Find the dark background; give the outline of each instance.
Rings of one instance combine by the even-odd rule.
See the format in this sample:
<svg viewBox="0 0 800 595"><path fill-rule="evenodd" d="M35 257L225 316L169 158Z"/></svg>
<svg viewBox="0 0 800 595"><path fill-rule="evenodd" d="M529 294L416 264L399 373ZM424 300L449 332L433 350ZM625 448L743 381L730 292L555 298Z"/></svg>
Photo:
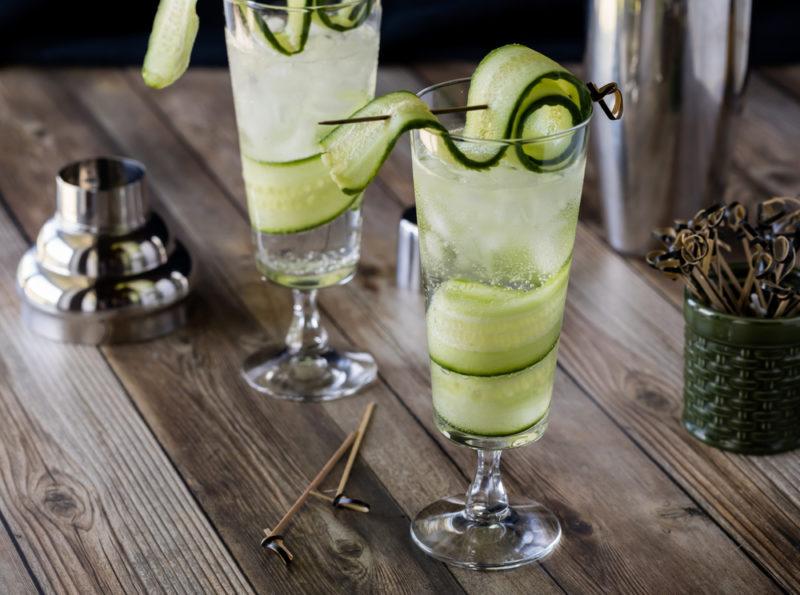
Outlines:
<svg viewBox="0 0 800 595"><path fill-rule="evenodd" d="M576 61L582 58L588 0L383 0L384 10L380 58L384 63L442 59L479 59L490 49L509 42L525 43L561 61ZM140 63L144 54L147 38L158 0L0 0L0 64L18 63L107 65ZM753 0L753 19L750 62L755 65L800 62L800 0ZM199 0L198 7L201 25L192 63L196 65L225 65L225 57L221 0Z"/></svg>

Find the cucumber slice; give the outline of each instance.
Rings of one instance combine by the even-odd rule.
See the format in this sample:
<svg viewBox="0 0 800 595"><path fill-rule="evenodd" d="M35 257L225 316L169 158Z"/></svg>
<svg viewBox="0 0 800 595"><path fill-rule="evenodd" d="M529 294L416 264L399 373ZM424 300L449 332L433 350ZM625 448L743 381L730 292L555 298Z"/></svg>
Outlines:
<svg viewBox="0 0 800 595"><path fill-rule="evenodd" d="M521 432L538 422L547 414L549 408L557 359L557 344L543 359L534 365L512 374L487 377L462 375L443 368L434 362L431 363L433 405L437 415L450 425L470 434L484 436L507 436Z"/></svg>
<svg viewBox="0 0 800 595"><path fill-rule="evenodd" d="M490 376L508 374L527 368L539 361L549 353L559 338L568 282L569 262L561 270L536 289L524 291L488 285L472 281L452 279L446 281L433 293L427 313L428 344L431 359L444 369L472 376Z"/></svg>
<svg viewBox="0 0 800 595"><path fill-rule="evenodd" d="M489 105L488 109L468 112L462 137L485 139L522 139L526 133L536 134L539 129L551 134L571 128L591 115L591 99L584 84L555 62L535 51L520 45L508 45L493 51L481 62L472 77L468 98L469 105ZM388 120L338 126L320 142L325 152L323 159L330 168L332 177L345 193L361 193L377 173L400 135L407 130L425 128L436 131L454 158L464 166L474 169L483 169L496 165L510 145L488 148L477 143L462 142L452 137L423 101L409 92L401 91L378 97L350 117L390 115ZM522 165L534 171L558 169L571 161L578 136L567 134L565 139L543 145L515 144L516 157Z"/></svg>
<svg viewBox="0 0 800 595"><path fill-rule="evenodd" d="M273 33L264 17L254 10L249 10L244 6L240 4L239 9L243 19L247 22L251 32L260 33L263 40L280 53L288 56L302 52L308 39L312 14L311 8L314 0L287 0L286 9L287 14L284 29Z"/></svg>
<svg viewBox="0 0 800 595"><path fill-rule="evenodd" d="M576 105L585 119L591 112L591 100L588 90L582 82L553 60L525 46L514 44L501 47L489 53L480 63L473 74L468 95L468 105L488 104L491 109L468 112L463 133L466 138L499 139L522 138L519 133L524 123L524 119L532 114L526 109L536 101L546 97L566 97Z"/></svg>
<svg viewBox="0 0 800 595"><path fill-rule="evenodd" d="M340 125L319 142L324 150L323 160L329 168L332 178L345 193L361 193L376 175L402 133L411 129L428 128L440 131L442 140L459 161L473 168L488 167L487 162L473 160L462 152L427 105L413 93L406 91L398 91L377 98L354 113L350 117L366 117L389 114L389 120Z"/></svg>
<svg viewBox="0 0 800 595"><path fill-rule="evenodd" d="M337 10L327 11L323 7L330 4L336 4L338 0L316 0L316 6L320 9L315 11L318 16L321 23L331 29L342 32L356 28L365 22L372 9L373 0L364 0L354 6L348 6Z"/></svg>
<svg viewBox="0 0 800 595"><path fill-rule="evenodd" d="M160 89L168 86L175 82L187 69L199 25L199 19L196 13L196 0L161 0L155 17L142 69L142 76L148 86Z"/></svg>
<svg viewBox="0 0 800 595"><path fill-rule="evenodd" d="M521 121L520 138L531 138L553 135L572 128L581 122L580 110L567 98L555 96L548 96L531 103ZM568 133L559 137L550 139L546 142L520 144L515 147L517 158L529 169L537 171L551 171L563 168L570 164L577 153L575 149L580 137L574 133Z"/></svg>
<svg viewBox="0 0 800 595"><path fill-rule="evenodd" d="M350 207L360 197L344 194L331 179L321 159L320 154L300 160L283 163L269 163L256 161L243 156L243 171L251 223L254 228L265 233L276 234L294 233L314 228L333 220Z"/></svg>
<svg viewBox="0 0 800 595"><path fill-rule="evenodd" d="M322 159L329 169L331 177L345 193L354 194L361 193L375 176L401 134L409 129L427 126L442 127L425 103L412 93L405 90L388 94L374 100L355 112L351 117L365 117L379 115L390 115L389 120L338 126L319 142L324 150Z"/></svg>

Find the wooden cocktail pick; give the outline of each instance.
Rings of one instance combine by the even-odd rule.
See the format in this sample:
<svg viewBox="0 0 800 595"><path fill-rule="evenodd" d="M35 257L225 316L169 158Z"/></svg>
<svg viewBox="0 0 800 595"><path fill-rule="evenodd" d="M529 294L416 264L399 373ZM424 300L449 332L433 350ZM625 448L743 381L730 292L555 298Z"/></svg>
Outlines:
<svg viewBox="0 0 800 595"><path fill-rule="evenodd" d="M375 407L375 402L370 402L364 411L358 428L356 438L349 454L348 458L333 499L333 505L337 507L346 507L346 504L355 502L361 505L365 505L369 509L368 505L360 501L349 498L344 495L344 490L351 474L352 468L363 440Z"/></svg>
<svg viewBox="0 0 800 595"><path fill-rule="evenodd" d="M590 82L586 84L592 102L598 103L605 114L610 120L617 120L622 117L623 109L623 95L616 82L608 83L598 88L594 83ZM319 125L336 125L383 121L391 118L390 114L381 114L372 116L357 117L322 121L318 122ZM489 109L488 104L460 106L449 108L438 108L430 110L433 115L440 115ZM614 102L611 108L604 101L605 97L613 95Z"/></svg>
<svg viewBox="0 0 800 595"><path fill-rule="evenodd" d="M335 125L359 123L371 122L388 120L392 117L386 113L381 115L369 116L323 121L318 122L319 125ZM454 113L458 113L488 109L489 105L481 104L482 105L464 106L460 106L449 108L439 108L430 110L435 115L440 115Z"/></svg>
<svg viewBox="0 0 800 595"><path fill-rule="evenodd" d="M275 526L272 530L264 529L266 537L261 541L261 545L279 556L284 563L288 566L294 557L285 545L282 533L289 524L292 518L304 504L313 491L321 484L345 453L353 445L358 432L352 432L346 438L294 503Z"/></svg>

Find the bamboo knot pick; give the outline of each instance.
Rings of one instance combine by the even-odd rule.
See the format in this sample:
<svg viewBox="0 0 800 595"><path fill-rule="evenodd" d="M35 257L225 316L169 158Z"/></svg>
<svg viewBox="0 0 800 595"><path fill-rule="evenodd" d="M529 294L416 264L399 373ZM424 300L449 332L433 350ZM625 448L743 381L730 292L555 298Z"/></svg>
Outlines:
<svg viewBox="0 0 800 595"><path fill-rule="evenodd" d="M327 476L350 447L356 439L356 432L352 432L346 438L298 498L272 530L264 529L266 536L261 542L262 546L277 554L287 566L294 557L285 545L282 533L289 524L293 516L298 512L310 495Z"/></svg>
<svg viewBox="0 0 800 595"><path fill-rule="evenodd" d="M387 114L381 114L379 115L347 118L343 119L320 121L318 125L336 125L371 122L390 120L391 115ZM440 108L432 109L431 113L435 115L441 115L445 114L484 110L490 108L485 103L478 105L473 105L459 106L448 108Z"/></svg>
<svg viewBox="0 0 800 595"><path fill-rule="evenodd" d="M624 109L623 94L616 82L610 82L598 88L593 82L588 82L587 87L590 93L591 100L598 103L605 114L611 120L618 120L622 118ZM603 99L609 95L614 95L614 103L610 109Z"/></svg>
<svg viewBox="0 0 800 595"><path fill-rule="evenodd" d="M370 402L364 410L357 430L349 434L294 503L275 526L271 529L264 529L265 537L261 542L261 546L276 554L287 566L292 562L294 556L286 545L283 533L288 526L292 518L300 509L309 497L313 496L329 503L336 508L351 510L365 513L371 510L368 503L346 496L344 491L369 423L375 408L375 402ZM328 496L317 489L348 450L351 449L348 458L334 496Z"/></svg>
<svg viewBox="0 0 800 595"><path fill-rule="evenodd" d="M800 277L797 272L800 261L800 198L776 197L757 204L755 223L748 222L748 210L740 203L716 204L699 211L689 220L676 220L673 227L654 229L653 234L665 248L650 252L646 257L648 263L673 279L682 277L693 296L718 311L735 315L768 318L793 317L800 314ZM732 255L739 259L733 265L727 261Z"/></svg>
<svg viewBox="0 0 800 595"><path fill-rule="evenodd" d="M347 460L346 465L341 477L333 500L339 499L340 503L344 495L344 490L349 479L357 455L364 438L366 431L375 407L375 402L370 402L367 406L363 414L357 431L355 440Z"/></svg>

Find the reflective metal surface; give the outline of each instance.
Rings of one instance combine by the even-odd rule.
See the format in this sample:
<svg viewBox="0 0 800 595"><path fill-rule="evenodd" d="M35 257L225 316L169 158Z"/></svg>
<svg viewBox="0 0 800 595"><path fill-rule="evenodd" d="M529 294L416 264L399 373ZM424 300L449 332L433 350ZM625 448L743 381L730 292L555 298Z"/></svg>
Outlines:
<svg viewBox="0 0 800 595"><path fill-rule="evenodd" d="M165 224L158 215L152 214L142 226L123 235L100 235L85 229L64 229L57 218L48 220L39 233L36 244L36 257L45 269L64 276L77 275L93 277L126 276L147 272L166 264L169 255L174 249L174 241Z"/></svg>
<svg viewBox="0 0 800 595"><path fill-rule="evenodd" d="M127 158L99 157L79 161L69 164L60 170L56 179L57 216L61 227L65 229L85 229L96 233L123 234L144 225L148 214L148 209L143 189L145 170L141 163Z"/></svg>
<svg viewBox="0 0 800 595"><path fill-rule="evenodd" d="M155 310L172 305L186 297L189 291L191 268L190 258L184 247L178 243L175 251L164 266L137 276L96 278L76 276L63 276L46 269L37 261L35 250L31 249L23 256L17 271L17 281L27 302L38 309L53 314L72 313L118 315L143 315Z"/></svg>
<svg viewBox="0 0 800 595"><path fill-rule="evenodd" d="M654 227L668 225L673 219L690 217L701 208L722 199L734 117L739 109L746 76L751 6L751 0L592 0L586 59L588 79L601 81L616 80L624 93L625 115L619 123L596 117L592 125L593 155L597 158L607 234L612 247L625 253L644 253L651 244L650 233Z"/></svg>
<svg viewBox="0 0 800 595"><path fill-rule="evenodd" d="M125 159L99 158L73 163L62 169L57 179L57 210L53 218L47 221L39 233L36 243L21 259L17 272L17 283L23 299L23 318L33 331L54 340L95 344L149 339L170 332L185 321L184 303L190 291L193 272L192 260L185 248L175 240L162 219L150 211L144 191L144 169L139 163Z"/></svg>
<svg viewBox="0 0 800 595"><path fill-rule="evenodd" d="M399 288L408 289L412 291L419 291L421 270L419 248L419 239L415 207L409 207L404 212L398 228L396 283Z"/></svg>

